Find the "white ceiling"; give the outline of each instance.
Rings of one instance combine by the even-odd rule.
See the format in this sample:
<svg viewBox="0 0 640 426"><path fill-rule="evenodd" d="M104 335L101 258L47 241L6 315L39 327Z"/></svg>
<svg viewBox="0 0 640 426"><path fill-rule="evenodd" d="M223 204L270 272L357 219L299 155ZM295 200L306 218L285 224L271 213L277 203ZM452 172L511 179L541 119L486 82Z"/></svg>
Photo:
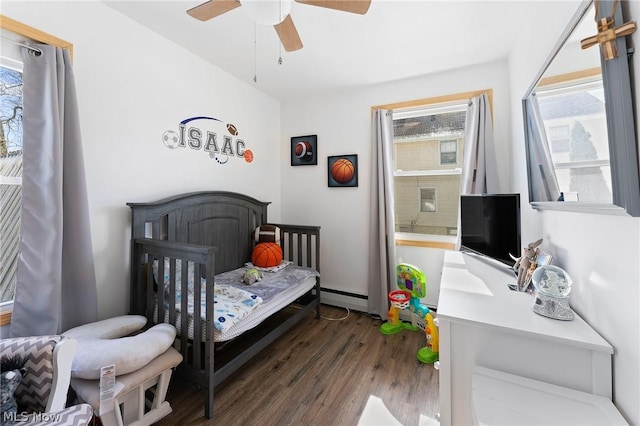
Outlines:
<svg viewBox="0 0 640 426"><path fill-rule="evenodd" d="M275 98L284 101L330 91L339 91L349 87L390 81L447 70L490 61L506 57L513 43L525 26L534 26L544 31L544 16L558 6L558 2L527 1L391 0L373 0L367 15L358 15L293 2L291 15L304 45L303 49L288 53L281 49L275 30L269 26L255 25L255 44L253 23L241 7L205 22L198 21L186 14L186 10L199 4L205 0L186 0L174 1L158 0L118 1L104 0L107 5L244 81L255 86ZM284 63L277 64L280 54Z"/></svg>

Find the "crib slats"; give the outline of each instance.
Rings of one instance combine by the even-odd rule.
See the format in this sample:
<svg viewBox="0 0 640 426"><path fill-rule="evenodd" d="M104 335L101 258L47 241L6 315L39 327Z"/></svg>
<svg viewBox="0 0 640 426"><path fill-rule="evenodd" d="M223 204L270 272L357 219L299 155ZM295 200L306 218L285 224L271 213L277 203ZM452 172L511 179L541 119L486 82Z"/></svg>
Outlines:
<svg viewBox="0 0 640 426"><path fill-rule="evenodd" d="M175 325L177 320L176 305L176 286L175 282L176 274L176 258L170 258L169 263L170 276L169 279L169 298L170 302L169 309L169 324Z"/></svg>
<svg viewBox="0 0 640 426"><path fill-rule="evenodd" d="M198 366L201 365L201 332L202 328L201 319L201 283L200 274L201 270L199 262L198 263L193 264L193 290L194 294L193 327L193 343L192 347L193 355L193 364ZM183 313L183 317L183 318L187 317ZM184 313L188 311L181 311Z"/></svg>
<svg viewBox="0 0 640 426"><path fill-rule="evenodd" d="M188 349L188 322L187 318L188 308L188 296L189 292L188 285L188 262L182 259L181 272L181 322L180 333L181 351L184 357L188 359L189 352Z"/></svg>

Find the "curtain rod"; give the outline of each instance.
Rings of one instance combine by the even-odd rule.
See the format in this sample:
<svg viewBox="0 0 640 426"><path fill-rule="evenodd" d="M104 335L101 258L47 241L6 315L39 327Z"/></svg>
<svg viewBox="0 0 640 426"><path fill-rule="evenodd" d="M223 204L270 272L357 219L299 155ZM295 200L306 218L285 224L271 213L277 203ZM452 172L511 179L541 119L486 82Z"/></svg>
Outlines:
<svg viewBox="0 0 640 426"><path fill-rule="evenodd" d="M34 47L28 45L18 41L9 38L4 36L0 36L2 39L8 41L25 48L33 52L38 56L42 54L43 53L41 49Z"/></svg>

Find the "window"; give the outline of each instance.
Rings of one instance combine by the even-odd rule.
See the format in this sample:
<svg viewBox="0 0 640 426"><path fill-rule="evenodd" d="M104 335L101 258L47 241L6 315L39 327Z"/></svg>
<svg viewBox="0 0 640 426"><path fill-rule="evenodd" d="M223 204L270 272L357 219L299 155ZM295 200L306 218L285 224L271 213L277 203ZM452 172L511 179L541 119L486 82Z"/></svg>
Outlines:
<svg viewBox="0 0 640 426"><path fill-rule="evenodd" d="M0 119L1 123L0 134L0 280L0 304L11 302L14 297L20 233L20 212L22 196L22 76L20 64L3 57L0 66Z"/></svg>
<svg viewBox="0 0 640 426"><path fill-rule="evenodd" d="M440 142L440 164L457 164L457 140L444 140Z"/></svg>
<svg viewBox="0 0 640 426"><path fill-rule="evenodd" d="M461 161L464 145L464 131L468 98L458 101L427 104L406 109L394 109L393 121L394 125L394 173L396 232L415 234L412 238L420 239L420 235L437 236L457 236L459 195L461 171Z"/></svg>
<svg viewBox="0 0 640 426"><path fill-rule="evenodd" d="M420 188L420 212L437 212L436 197L436 188Z"/></svg>

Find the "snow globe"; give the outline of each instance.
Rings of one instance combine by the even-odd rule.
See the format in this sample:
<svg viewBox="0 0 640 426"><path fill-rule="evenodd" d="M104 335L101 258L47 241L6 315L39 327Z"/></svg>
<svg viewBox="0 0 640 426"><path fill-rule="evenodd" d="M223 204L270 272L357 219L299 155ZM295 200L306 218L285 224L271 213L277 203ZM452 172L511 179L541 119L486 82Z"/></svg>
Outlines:
<svg viewBox="0 0 640 426"><path fill-rule="evenodd" d="M559 267L551 265L544 265L537 268L532 275L532 280L535 290L535 294L533 306L533 311L541 315L555 319L562 320L574 320L574 314L569 305L569 294L571 290L572 280L568 273Z"/></svg>

